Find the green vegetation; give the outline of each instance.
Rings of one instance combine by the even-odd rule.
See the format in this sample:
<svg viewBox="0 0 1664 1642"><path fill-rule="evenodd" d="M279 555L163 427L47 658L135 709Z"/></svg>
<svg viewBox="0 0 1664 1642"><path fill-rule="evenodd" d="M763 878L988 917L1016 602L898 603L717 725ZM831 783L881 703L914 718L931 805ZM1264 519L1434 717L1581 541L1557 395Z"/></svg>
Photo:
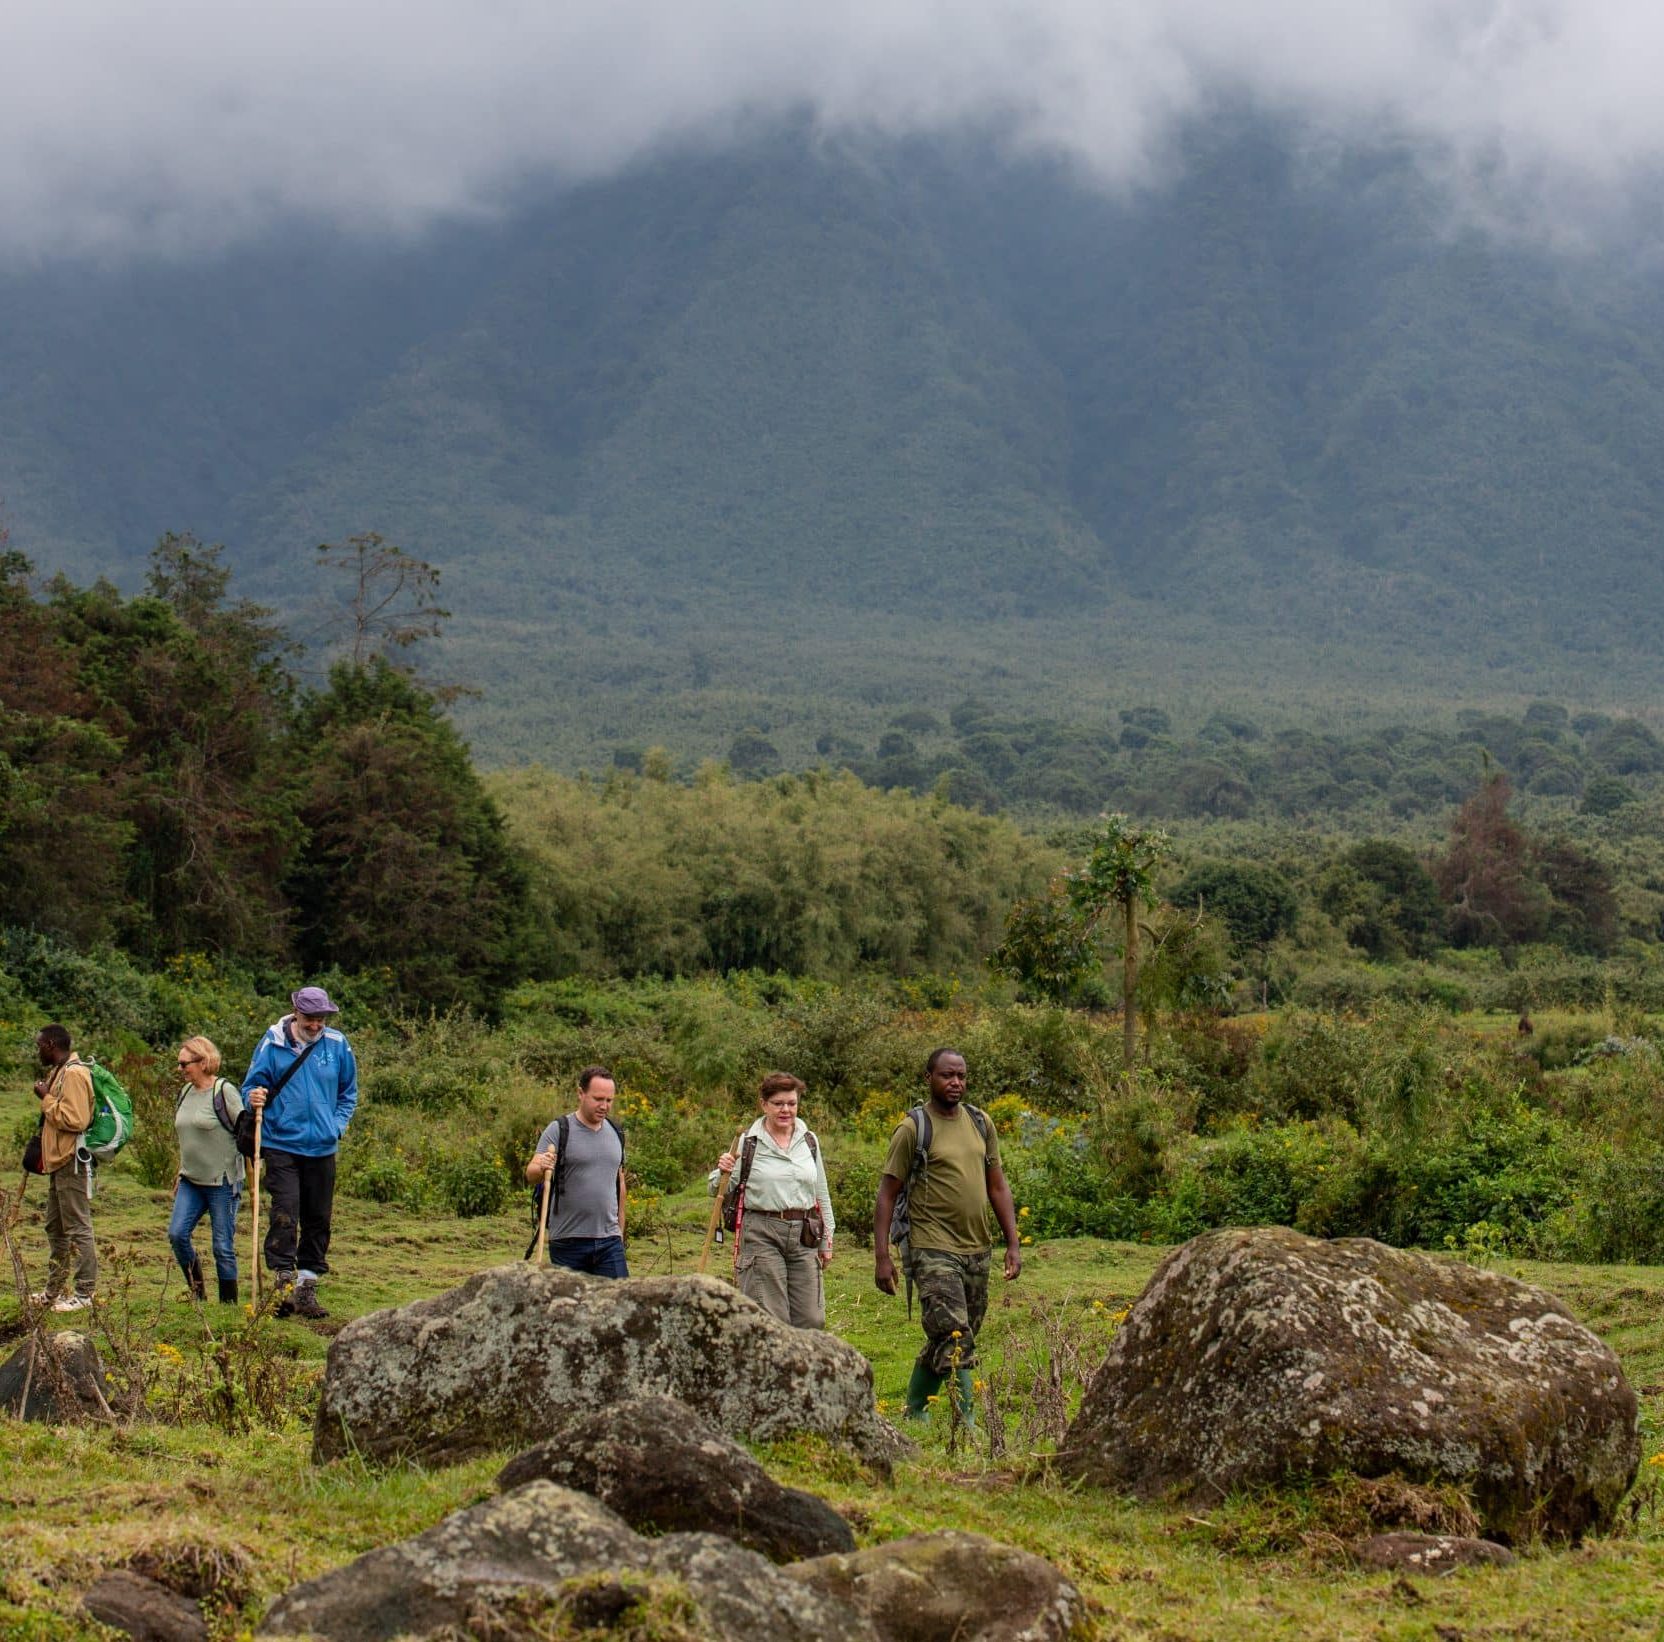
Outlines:
<svg viewBox="0 0 1664 1642"><path fill-rule="evenodd" d="M1189 132L1164 184L1117 198L1059 167L974 143L846 145L791 128L722 149L659 155L621 176L395 244L285 233L282 243L160 262L0 273L0 487L19 546L43 566L136 587L146 546L179 520L230 546L240 577L309 633L304 563L317 541L373 527L446 570L449 671L482 689L461 720L486 757L535 759L569 772L661 744L688 770L741 744L802 769L822 737L856 743L864 760L907 763L894 719L982 696L999 716L1085 726L1100 746L1119 736L1118 713L1154 703L1188 741L1217 713L1273 730L1414 721L1455 701L1514 712L1536 695L1598 708L1657 699L1661 478L1654 458L1664 366L1657 283L1642 257L1556 254L1454 225L1448 203L1404 150L1316 151L1301 133L1222 113ZM1076 753L1089 798L1055 759L1044 802L1143 811Z"/></svg>
<svg viewBox="0 0 1664 1642"><path fill-rule="evenodd" d="M1019 1283L996 1294L983 1340L984 1411L977 1439L954 1444L941 1420L924 1430L922 1452L884 1486L820 1442L797 1440L760 1452L777 1477L821 1494L849 1515L862 1544L948 1525L986 1533L1053 1559L1094 1599L1096 1636L1277 1638L1297 1630L1338 1639L1428 1639L1438 1625L1454 1631L1538 1631L1589 1642L1654 1635L1664 1616L1659 1579L1664 1560L1651 1467L1617 1531L1576 1551L1529 1552L1515 1569L1412 1582L1351 1571L1339 1543L1378 1525L1383 1501L1340 1484L1235 1499L1204 1514L1139 1506L1090 1490L1062 1489L1027 1467L1079 1394L1075 1375L1090 1371L1161 1251L1112 1241L1038 1240ZM330 1329L343 1317L422 1296L523 1251L522 1218L456 1220L354 1201L339 1213L328 1325L231 1321L211 1306L204 1315L215 1336L270 1367L290 1364L291 1401L248 1433L194 1411L188 1388L203 1383L202 1320L175 1297L162 1236L167 1199L118 1169L101 1189L100 1235L126 1286L109 1317L133 1371L145 1375L159 1418L124 1428L13 1428L6 1438L10 1484L0 1501L8 1564L0 1594L0 1629L44 1642L92 1637L76 1603L98 1570L143 1550L163 1559L199 1546L235 1571L225 1636L247 1626L278 1591L395 1538L418 1532L486 1494L505 1453L444 1469L310 1464L311 1404ZM1501 1269L1551 1288L1617 1348L1641 1396L1649 1454L1664 1431L1663 1279L1657 1269L1504 1264ZM846 1244L828 1272L828 1324L872 1359L879 1402L897 1407L918 1337L897 1300L877 1295L864 1254ZM631 1256L641 1271L692 1270L702 1238L704 1201L696 1196L673 1201L654 1235L636 1240ZM988 1393L1004 1417L1005 1452L989 1456ZM1049 1391L1054 1363L1067 1387L1061 1406ZM96 1549L88 1545L89 1510L98 1522ZM14 1312L0 1300L0 1330Z"/></svg>

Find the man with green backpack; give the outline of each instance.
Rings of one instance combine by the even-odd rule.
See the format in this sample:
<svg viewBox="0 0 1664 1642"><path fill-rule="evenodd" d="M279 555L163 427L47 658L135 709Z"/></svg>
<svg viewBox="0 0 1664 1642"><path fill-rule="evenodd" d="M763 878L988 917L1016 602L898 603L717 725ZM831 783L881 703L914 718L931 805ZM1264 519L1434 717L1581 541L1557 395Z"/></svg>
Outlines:
<svg viewBox="0 0 1664 1642"><path fill-rule="evenodd" d="M51 1303L56 1312L78 1311L92 1307L97 1277L97 1262L91 1211L93 1161L81 1142L94 1121L96 1103L91 1066L73 1054L70 1033L55 1022L42 1028L36 1039L37 1054L47 1073L33 1085L41 1104L40 1169L47 1182L45 1225L50 1251L48 1287L32 1297L37 1304ZM74 1294L63 1293L73 1265Z"/></svg>
<svg viewBox="0 0 1664 1642"><path fill-rule="evenodd" d="M1004 1278L1014 1281L1021 1271L1020 1237L1012 1197L1001 1167L997 1135L987 1115L964 1100L968 1075L963 1055L943 1047L930 1054L926 1070L929 1098L906 1115L893 1136L878 1190L874 1221L875 1281L881 1292L895 1294L898 1279L891 1245L898 1245L909 1292L917 1285L926 1340L915 1362L906 1395L908 1416L923 1417L930 1399L951 1376L960 1417L972 1419L976 1335L986 1313L991 1249L987 1216L991 1207L1005 1237Z"/></svg>

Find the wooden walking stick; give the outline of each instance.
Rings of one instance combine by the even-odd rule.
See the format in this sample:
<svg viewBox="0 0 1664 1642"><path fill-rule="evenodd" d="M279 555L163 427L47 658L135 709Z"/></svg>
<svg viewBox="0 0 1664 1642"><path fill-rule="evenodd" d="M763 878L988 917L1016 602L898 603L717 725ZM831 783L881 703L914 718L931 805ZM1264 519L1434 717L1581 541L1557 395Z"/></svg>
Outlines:
<svg viewBox="0 0 1664 1642"><path fill-rule="evenodd" d="M719 1225L728 1182L733 1169L723 1170L719 1169L719 1178L702 1250L697 1269L700 1274L706 1272L713 1241ZM740 1141L736 1141L735 1146L729 1155L738 1157Z"/></svg>
<svg viewBox="0 0 1664 1642"><path fill-rule="evenodd" d="M252 1184L251 1277L253 1310L257 1313L260 1305L260 1284L259 1197L263 1107L254 1113L253 1155L251 1164Z"/></svg>
<svg viewBox="0 0 1664 1642"><path fill-rule="evenodd" d="M551 1188L555 1167L558 1157L557 1152L544 1178L540 1199L540 1217L535 1252L535 1262L540 1268L544 1264L546 1253Z"/></svg>

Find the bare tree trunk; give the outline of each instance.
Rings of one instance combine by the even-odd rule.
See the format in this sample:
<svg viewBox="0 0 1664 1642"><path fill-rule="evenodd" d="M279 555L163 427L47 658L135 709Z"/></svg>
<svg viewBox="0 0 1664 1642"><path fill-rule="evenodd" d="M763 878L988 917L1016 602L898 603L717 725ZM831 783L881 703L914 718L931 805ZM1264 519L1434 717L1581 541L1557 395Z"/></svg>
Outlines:
<svg viewBox="0 0 1664 1642"><path fill-rule="evenodd" d="M1136 988L1138 969L1138 942L1139 932L1136 914L1136 898L1128 897L1123 903L1125 934L1123 962L1123 1023L1124 1073L1129 1089L1133 1080L1136 1052Z"/></svg>

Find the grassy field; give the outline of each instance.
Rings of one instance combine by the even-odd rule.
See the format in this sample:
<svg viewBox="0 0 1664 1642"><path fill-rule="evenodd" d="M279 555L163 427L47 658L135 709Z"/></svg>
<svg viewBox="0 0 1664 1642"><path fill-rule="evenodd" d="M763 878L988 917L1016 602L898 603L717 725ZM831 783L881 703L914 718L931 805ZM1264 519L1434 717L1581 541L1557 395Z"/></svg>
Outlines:
<svg viewBox="0 0 1664 1642"><path fill-rule="evenodd" d="M1098 1358L1161 1251L1082 1239L1033 1245L1022 1280L997 1292L984 1338L982 1373L1004 1410L1005 1454L989 1455L985 1416L974 1441L951 1446L940 1416L924 1434L922 1453L884 1486L847 1459L806 1438L764 1453L780 1478L819 1491L849 1515L863 1544L944 1525L984 1531L1051 1557L1090 1593L1101 1638L1595 1638L1656 1636L1664 1626L1664 1546L1650 1464L1619 1533L1572 1550L1531 1552L1515 1568L1415 1581L1348 1570L1339 1539L1360 1527L1344 1493L1321 1489L1275 1498L1241 1499L1206 1514L1151 1508L1025 1476L1024 1460L1057 1428L1052 1368L1067 1391ZM6 1546L0 1629L8 1639L99 1635L78 1613L79 1596L100 1569L144 1547L189 1544L246 1551L252 1565L250 1601L223 1634L246 1628L276 1592L487 1495L503 1455L440 1471L311 1465L309 1378L343 1319L440 1290L474 1271L522 1254L522 1220L417 1218L352 1200L343 1202L325 1299L334 1314L326 1323L259 1322L273 1374L296 1376L290 1419L235 1436L205 1421L52 1429L7 1424L0 1532ZM95 1204L107 1265L108 1325L130 1355L155 1358L157 1402L195 1359L203 1323L221 1329L236 1313L186 1305L164 1241L167 1196L112 1170ZM1642 1398L1648 1455L1664 1443L1664 1269L1543 1266L1506 1261L1501 1268L1553 1289L1620 1351ZM897 1409L918 1335L897 1301L875 1292L867 1252L845 1246L829 1272L829 1325L872 1359L880 1406ZM694 1269L703 1225L702 1201L673 1199L659 1231L631 1248L637 1272ZM32 1278L45 1264L37 1182L21 1231ZM0 1335L16 1336L16 1306L0 1301Z"/></svg>

